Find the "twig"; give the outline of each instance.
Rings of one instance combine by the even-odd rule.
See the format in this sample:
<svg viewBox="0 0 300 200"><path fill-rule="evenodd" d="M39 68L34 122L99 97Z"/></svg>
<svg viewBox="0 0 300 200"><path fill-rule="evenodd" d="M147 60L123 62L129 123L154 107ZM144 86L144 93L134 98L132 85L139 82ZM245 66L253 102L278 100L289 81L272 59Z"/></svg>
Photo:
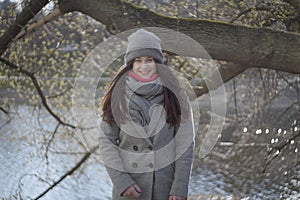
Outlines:
<svg viewBox="0 0 300 200"><path fill-rule="evenodd" d="M99 146L97 146L99 145L95 146L89 151L85 153L85 154L79 162L77 163L76 164L73 168L64 174L59 180L55 182L48 188L42 193L40 195L35 198L34 199L34 200L38 200L55 187L66 178L66 177L71 175L84 163L90 156L92 154L97 150Z"/></svg>
<svg viewBox="0 0 300 200"><path fill-rule="evenodd" d="M72 87L67 87L67 88L58 94L49 96L46 97L49 99L51 99L56 98L62 96L72 89Z"/></svg>
<svg viewBox="0 0 300 200"><path fill-rule="evenodd" d="M286 141L279 145L275 147L274 146L272 150L275 150L275 153L271 156L272 157L268 159L268 157L266 158L267 160L262 170L262 173L266 173L265 172L267 168L270 164L273 161L278 157L283 149L290 143L298 137L300 136L300 131L292 137L290 138Z"/></svg>
<svg viewBox="0 0 300 200"><path fill-rule="evenodd" d="M261 69L258 69L259 74L263 87L264 97L264 101L267 97L267 95L266 92L267 94L266 84L265 84L263 76L262 71Z"/></svg>
<svg viewBox="0 0 300 200"><path fill-rule="evenodd" d="M47 161L47 165L49 163L48 158L48 154L50 145L52 141L53 141L56 134L60 125L62 124L58 123L53 132L51 135L51 137L48 142L46 146L45 155Z"/></svg>
<svg viewBox="0 0 300 200"><path fill-rule="evenodd" d="M6 114L7 115L9 115L9 112L3 108L1 107L0 106L0 110Z"/></svg>
<svg viewBox="0 0 300 200"><path fill-rule="evenodd" d="M296 102L294 103L293 103L289 106L281 113L275 118L278 120L283 116L289 111L295 107L295 105L299 104Z"/></svg>
<svg viewBox="0 0 300 200"><path fill-rule="evenodd" d="M233 80L233 85L234 99L235 111L236 119L239 120L238 110L237 99L236 83L236 82L234 76L232 80Z"/></svg>
<svg viewBox="0 0 300 200"><path fill-rule="evenodd" d="M298 88L297 88L291 83L290 82L285 76L284 78L284 74L283 76L281 72L276 72L277 76L278 74L280 78L284 80L284 83L285 81L287 85L288 83L288 86L296 90L296 92Z"/></svg>

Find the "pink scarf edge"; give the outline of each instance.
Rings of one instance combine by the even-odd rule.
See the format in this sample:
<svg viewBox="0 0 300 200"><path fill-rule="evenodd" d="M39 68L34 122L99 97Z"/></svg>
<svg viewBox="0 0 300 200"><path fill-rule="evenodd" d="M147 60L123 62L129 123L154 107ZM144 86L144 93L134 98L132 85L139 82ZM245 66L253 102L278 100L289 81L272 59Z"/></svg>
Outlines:
<svg viewBox="0 0 300 200"><path fill-rule="evenodd" d="M139 76L132 71L131 70L128 74L129 76L137 80L137 81L144 82L149 82L154 80L159 76L157 75L159 74L155 73L149 78L143 78Z"/></svg>

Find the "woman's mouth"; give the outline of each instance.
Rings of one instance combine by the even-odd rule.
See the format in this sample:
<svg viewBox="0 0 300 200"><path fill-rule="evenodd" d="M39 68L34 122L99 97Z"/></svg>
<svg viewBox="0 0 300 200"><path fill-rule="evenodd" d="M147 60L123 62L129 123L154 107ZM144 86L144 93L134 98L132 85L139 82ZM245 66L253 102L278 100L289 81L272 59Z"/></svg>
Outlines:
<svg viewBox="0 0 300 200"><path fill-rule="evenodd" d="M150 73L150 71L141 71L139 72L143 75L146 75Z"/></svg>

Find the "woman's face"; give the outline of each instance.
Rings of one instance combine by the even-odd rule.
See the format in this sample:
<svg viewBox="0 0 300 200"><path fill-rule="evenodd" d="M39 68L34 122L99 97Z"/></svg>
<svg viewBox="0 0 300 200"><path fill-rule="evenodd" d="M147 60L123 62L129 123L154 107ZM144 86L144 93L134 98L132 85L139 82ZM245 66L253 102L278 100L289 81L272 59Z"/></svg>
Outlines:
<svg viewBox="0 0 300 200"><path fill-rule="evenodd" d="M134 73L142 78L151 78L151 77L156 71L156 65L155 60L151 57L146 56L136 57L133 63L133 68L132 66L133 73Z"/></svg>

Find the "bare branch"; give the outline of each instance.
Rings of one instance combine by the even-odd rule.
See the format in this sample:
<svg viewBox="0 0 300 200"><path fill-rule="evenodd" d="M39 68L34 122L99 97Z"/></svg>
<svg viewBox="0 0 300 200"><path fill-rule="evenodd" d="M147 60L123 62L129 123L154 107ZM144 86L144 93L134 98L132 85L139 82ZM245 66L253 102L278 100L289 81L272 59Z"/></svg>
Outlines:
<svg viewBox="0 0 300 200"><path fill-rule="evenodd" d="M9 112L3 108L1 107L0 106L0 110L6 114L7 115L9 115Z"/></svg>
<svg viewBox="0 0 300 200"><path fill-rule="evenodd" d="M34 73L32 73L18 66L3 58L0 58L0 62L2 62L8 66L13 69L18 70L22 73L28 76L31 80L38 93L39 97L40 96L42 103L46 109L60 124L70 127L74 129L76 128L75 126L67 123L60 119L60 117L54 113L54 112L50 107L47 102L46 98L44 95L43 91L42 91L38 82L35 76L34 77Z"/></svg>
<svg viewBox="0 0 300 200"><path fill-rule="evenodd" d="M60 179L55 182L42 193L35 198L33 199L36 200L37 200L44 196L46 194L55 187L67 177L72 175L92 154L97 150L99 146L95 146L91 148L90 151L86 152L85 154L78 163L76 163L74 167L65 173Z"/></svg>
<svg viewBox="0 0 300 200"><path fill-rule="evenodd" d="M64 89L64 90L59 93L55 95L47 96L47 99L51 99L59 97L64 95L73 88L71 86Z"/></svg>
<svg viewBox="0 0 300 200"><path fill-rule="evenodd" d="M266 159L266 164L265 162L264 166L262 170L262 173L266 173L265 172L267 168L270 164L272 162L279 156L284 148L291 143L291 141L295 140L298 137L300 137L300 130L299 132L295 134L295 135L284 142L272 148L270 152L269 153L268 157Z"/></svg>
<svg viewBox="0 0 300 200"><path fill-rule="evenodd" d="M236 83L235 78L233 78L233 95L234 99L235 111L236 120L240 120L238 113L237 97Z"/></svg>
<svg viewBox="0 0 300 200"><path fill-rule="evenodd" d="M48 160L48 154L50 145L54 139L55 136L57 132L59 127L59 126L62 124L58 123L53 132L51 135L51 137L48 142L46 146L45 155L45 157L47 161L47 163L49 163Z"/></svg>
<svg viewBox="0 0 300 200"><path fill-rule="evenodd" d="M284 116L286 116L284 115L290 111L290 110L295 109L297 108L297 104L299 103L296 102L294 103L293 103L286 108L284 108L286 109L275 118L278 120L279 120Z"/></svg>

